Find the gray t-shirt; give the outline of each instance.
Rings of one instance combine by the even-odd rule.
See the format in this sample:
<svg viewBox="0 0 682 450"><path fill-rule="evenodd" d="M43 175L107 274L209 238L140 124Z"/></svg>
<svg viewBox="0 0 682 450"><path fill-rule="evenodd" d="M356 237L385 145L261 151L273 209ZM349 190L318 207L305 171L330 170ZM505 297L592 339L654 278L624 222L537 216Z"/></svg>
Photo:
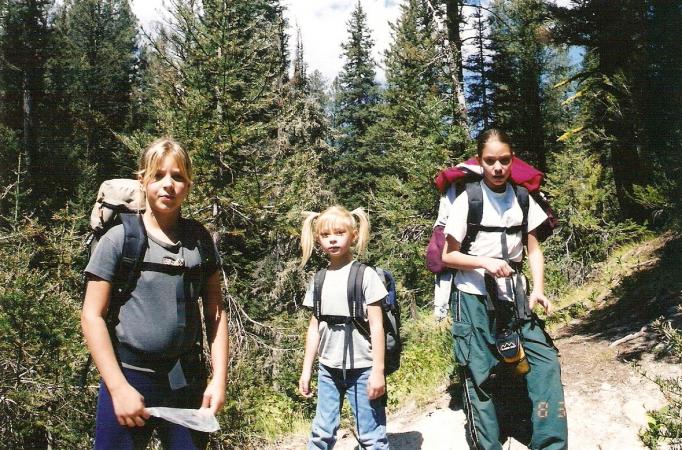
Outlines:
<svg viewBox="0 0 682 450"><path fill-rule="evenodd" d="M115 329L118 342L134 352L144 352L146 361L172 361L191 349L201 339L201 321L197 298L204 288L199 283L198 270L192 276L187 270L201 266L200 239L207 252L213 253L208 266L202 269L204 281L217 270L217 252L206 230L198 227L183 227L184 231L176 244L168 244L148 235L148 243L143 262L170 265L184 264L185 271L178 270L171 273L143 269L129 299L121 306L118 317L119 322ZM111 228L99 241L85 270L89 274L113 283L122 252L124 237L123 224ZM123 362L138 366L139 361L125 361L122 356ZM201 230L190 233L188 229Z"/></svg>
<svg viewBox="0 0 682 450"><path fill-rule="evenodd" d="M327 270L321 292L321 315L349 316L347 292L348 281L352 262L336 270ZM319 362L327 367L336 368L343 368L343 362L345 338L345 328L344 324L331 325L321 321L319 325L320 341L318 349ZM346 368L364 368L371 367L373 363L370 341L353 327L352 336L347 357ZM366 267L363 277L363 290L365 301L364 308L381 300L389 294L379 276L371 267ZM314 278L310 282L302 305L313 308Z"/></svg>

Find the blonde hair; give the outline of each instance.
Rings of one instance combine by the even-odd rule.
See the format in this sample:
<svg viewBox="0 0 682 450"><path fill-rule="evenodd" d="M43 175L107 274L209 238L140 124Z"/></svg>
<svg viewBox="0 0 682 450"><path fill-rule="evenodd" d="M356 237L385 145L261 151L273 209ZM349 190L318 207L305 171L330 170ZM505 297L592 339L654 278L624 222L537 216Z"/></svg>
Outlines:
<svg viewBox="0 0 682 450"><path fill-rule="evenodd" d="M311 212L303 212L306 216L303 222L302 229L301 240L302 256L301 267L305 266L307 262L312 254L313 248L319 237L321 232L339 227L344 228L355 235L356 239L355 244L355 250L359 255L363 255L366 250L369 237L370 226L368 217L365 211L361 207L349 212L344 206L336 205L328 208L321 213Z"/></svg>
<svg viewBox="0 0 682 450"><path fill-rule="evenodd" d="M181 176L191 183L192 179L192 167L190 158L187 152L176 141L171 138L164 137L154 141L144 150L139 161L139 169L136 174L145 187L154 176L165 157L170 155L174 158L179 167Z"/></svg>

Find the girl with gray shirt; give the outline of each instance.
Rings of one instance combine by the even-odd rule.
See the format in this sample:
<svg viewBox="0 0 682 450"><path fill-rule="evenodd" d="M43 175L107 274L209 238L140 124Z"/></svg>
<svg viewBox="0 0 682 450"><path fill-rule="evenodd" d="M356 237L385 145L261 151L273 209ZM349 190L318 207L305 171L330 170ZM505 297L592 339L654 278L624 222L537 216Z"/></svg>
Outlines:
<svg viewBox="0 0 682 450"><path fill-rule="evenodd" d="M165 448L178 449L206 448L208 435L150 416L144 407L159 406L186 408L206 408L215 415L225 403L228 351L227 320L223 308L217 252L208 232L198 222L181 218L181 207L192 185L192 167L188 153L172 139L155 140L144 152L137 175L146 197L146 210L139 220L146 239L144 254L134 287L126 298L117 299L115 287L120 283L121 258L126 237L123 225L113 226L100 240L86 268L88 281L81 319L83 332L89 349L102 378L98 397L95 440L95 449L138 449L146 447L155 428ZM201 296L210 351L213 376L209 383L203 369L201 312L197 298ZM107 314L111 306L115 327L108 326Z"/></svg>

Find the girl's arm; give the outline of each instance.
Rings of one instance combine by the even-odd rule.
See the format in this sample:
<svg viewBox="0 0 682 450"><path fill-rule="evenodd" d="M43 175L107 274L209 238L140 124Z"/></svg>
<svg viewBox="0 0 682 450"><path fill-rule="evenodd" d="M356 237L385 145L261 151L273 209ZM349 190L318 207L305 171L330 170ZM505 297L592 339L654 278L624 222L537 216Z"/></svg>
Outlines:
<svg viewBox="0 0 682 450"><path fill-rule="evenodd" d="M311 318L307 332L306 339L303 366L299 382L299 393L308 399L314 395L310 389L310 381L312 372L312 368L319 345L319 323L313 314Z"/></svg>
<svg viewBox="0 0 682 450"><path fill-rule="evenodd" d="M207 280L203 295L207 337L210 348L211 363L213 376L203 395L202 407L209 408L214 415L224 406L227 381L227 371L229 352L228 327L226 314L224 309L220 281L220 271L215 271Z"/></svg>
<svg viewBox="0 0 682 450"><path fill-rule="evenodd" d="M371 400L381 397L385 391L384 361L385 351L385 338L383 326L383 313L381 307L381 302L377 302L368 306L368 319L370 328L373 364L368 383L368 397Z"/></svg>
<svg viewBox="0 0 682 450"><path fill-rule="evenodd" d="M93 277L88 281L81 316L82 329L89 350L111 396L116 417L120 425L132 427L137 426L143 426L150 415L144 410L144 398L127 381L118 364L106 324L105 317L109 306L112 287L111 283L100 278Z"/></svg>
<svg viewBox="0 0 682 450"><path fill-rule="evenodd" d="M495 277L507 277L514 273L514 270L510 267L508 263L503 260L495 258L469 255L459 252L461 244L450 235L446 235L446 243L444 247L442 257L443 263L449 267L462 270L472 270L482 268Z"/></svg>
<svg viewBox="0 0 682 450"><path fill-rule="evenodd" d="M528 241L527 245L528 251L528 258L532 279L532 285L533 289L529 299L529 304L531 311L538 302L543 306L548 315L551 311L551 304L544 294L544 257L541 248L534 231L528 233Z"/></svg>

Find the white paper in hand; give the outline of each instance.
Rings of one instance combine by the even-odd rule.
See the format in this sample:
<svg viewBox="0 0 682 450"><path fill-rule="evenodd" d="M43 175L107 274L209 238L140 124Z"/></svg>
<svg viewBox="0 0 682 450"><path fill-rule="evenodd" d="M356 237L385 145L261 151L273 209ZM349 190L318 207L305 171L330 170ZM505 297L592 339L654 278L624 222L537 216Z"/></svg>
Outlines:
<svg viewBox="0 0 682 450"><path fill-rule="evenodd" d="M219 430L219 423L215 417L208 408L194 409L171 408L165 407L151 407L146 409L150 415L164 419L170 422L190 428L198 431L207 432L214 432Z"/></svg>

